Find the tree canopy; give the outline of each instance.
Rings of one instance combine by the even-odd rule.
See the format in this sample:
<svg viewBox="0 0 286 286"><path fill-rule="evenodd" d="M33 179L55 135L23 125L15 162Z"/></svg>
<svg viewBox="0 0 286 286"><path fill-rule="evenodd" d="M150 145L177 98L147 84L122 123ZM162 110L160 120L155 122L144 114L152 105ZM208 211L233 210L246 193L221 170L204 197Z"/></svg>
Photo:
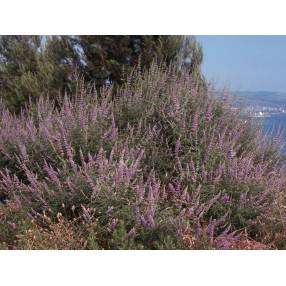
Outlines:
<svg viewBox="0 0 286 286"><path fill-rule="evenodd" d="M178 36L142 35L106 36L0 36L0 95L11 111L19 111L29 99L36 100L42 94L54 97L65 91L71 93L75 87L75 76L80 75L88 82L93 82L97 88L109 83L120 86L125 80L126 76L134 66L139 64L144 68L148 68L154 60L168 64L176 63L179 68L187 68L193 75L195 80L202 81L200 68L203 58L202 49L194 37Z"/></svg>

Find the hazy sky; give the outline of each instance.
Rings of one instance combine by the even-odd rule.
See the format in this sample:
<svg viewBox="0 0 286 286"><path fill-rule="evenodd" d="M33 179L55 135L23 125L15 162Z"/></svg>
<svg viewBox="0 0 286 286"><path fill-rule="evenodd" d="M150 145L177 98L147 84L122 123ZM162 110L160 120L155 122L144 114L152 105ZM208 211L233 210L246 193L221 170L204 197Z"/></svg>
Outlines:
<svg viewBox="0 0 286 286"><path fill-rule="evenodd" d="M286 92L286 36L195 36L203 46L204 56L203 71L207 78L213 81L219 87L227 87L233 90L262 91L281 91Z"/></svg>

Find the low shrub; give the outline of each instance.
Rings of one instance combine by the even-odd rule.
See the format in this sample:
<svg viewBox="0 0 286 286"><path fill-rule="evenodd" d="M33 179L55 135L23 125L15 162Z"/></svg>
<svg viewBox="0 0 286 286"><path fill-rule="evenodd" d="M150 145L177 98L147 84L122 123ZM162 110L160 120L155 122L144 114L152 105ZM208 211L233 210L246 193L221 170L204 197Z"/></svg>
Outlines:
<svg viewBox="0 0 286 286"><path fill-rule="evenodd" d="M99 95L91 86L79 83L76 94L70 97L66 94L58 108L51 100L41 98L36 104L32 104L16 116L1 106L0 123L0 244L2 248L17 249L230 249L239 248L243 245L265 245L269 248L285 248L284 208L285 194L285 164L280 155L278 142L270 142L248 118L233 109L228 99L215 97L211 89L199 88L193 83L191 75L186 71L154 64L147 71L135 69L124 86L117 90L115 98L112 87L102 88Z"/></svg>

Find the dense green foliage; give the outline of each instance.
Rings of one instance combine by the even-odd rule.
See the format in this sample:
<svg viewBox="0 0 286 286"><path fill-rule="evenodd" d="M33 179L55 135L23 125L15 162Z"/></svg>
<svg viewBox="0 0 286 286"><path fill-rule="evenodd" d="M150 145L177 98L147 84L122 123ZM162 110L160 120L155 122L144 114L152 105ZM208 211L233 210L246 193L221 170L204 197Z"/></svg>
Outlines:
<svg viewBox="0 0 286 286"><path fill-rule="evenodd" d="M0 95L4 100L11 111L19 111L29 99L34 101L42 95L48 95L53 98L65 93L71 94L75 92L75 82L78 77L83 77L86 82L92 82L98 89L106 84L121 85L134 66L138 64L147 69L155 58L159 62L164 61L168 64L175 63L179 69L185 67L201 82L200 66L202 61L202 52L201 48L194 38L189 38L182 36L53 36L49 37L37 36L1 36L0 41Z"/></svg>

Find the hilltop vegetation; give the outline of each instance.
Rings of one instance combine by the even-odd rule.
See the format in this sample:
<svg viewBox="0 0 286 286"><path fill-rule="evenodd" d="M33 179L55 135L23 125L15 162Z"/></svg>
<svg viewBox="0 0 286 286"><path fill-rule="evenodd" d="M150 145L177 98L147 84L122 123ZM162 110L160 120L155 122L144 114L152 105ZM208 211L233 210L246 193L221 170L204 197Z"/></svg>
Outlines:
<svg viewBox="0 0 286 286"><path fill-rule="evenodd" d="M191 70L179 69L174 65L159 65L154 62L150 67L142 70L139 66L132 71L121 87L104 86L99 90L93 85L79 80L75 85L73 96L66 95L56 101L44 96L16 115L1 106L0 123L0 244L2 248L17 249L229 249L252 248L285 248L285 164L280 160L279 142L269 143L256 126L231 109L228 99L214 97L211 89L199 86Z"/></svg>
<svg viewBox="0 0 286 286"><path fill-rule="evenodd" d="M168 64L174 63L181 68L186 67L193 75L193 79L202 83L202 77L200 71L203 56L201 47L193 37L177 36L134 36L0 36L0 96L10 111L18 113L29 100L36 102L40 96L48 96L54 100L66 93L71 94L75 93L77 78L83 78L87 82L91 82L98 90L107 84L112 84L115 88L125 82L126 77L131 71L134 66L139 65L144 68L148 68L154 60Z"/></svg>
<svg viewBox="0 0 286 286"><path fill-rule="evenodd" d="M217 97L200 72L203 55L200 45L194 39L181 36L63 36L51 37L29 36L1 36L0 44L0 247L11 249L252 249L285 248L285 163L280 154L278 138L271 142L262 134L261 129L237 110L232 110L230 98Z"/></svg>

